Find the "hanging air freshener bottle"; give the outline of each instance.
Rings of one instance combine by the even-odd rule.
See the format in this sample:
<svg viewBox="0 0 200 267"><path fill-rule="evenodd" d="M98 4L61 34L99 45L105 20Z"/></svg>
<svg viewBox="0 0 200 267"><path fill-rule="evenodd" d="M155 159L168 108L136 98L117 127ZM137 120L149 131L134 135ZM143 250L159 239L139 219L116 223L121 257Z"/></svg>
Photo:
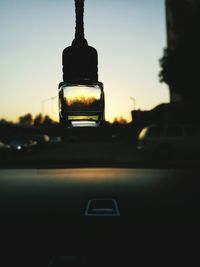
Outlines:
<svg viewBox="0 0 200 267"><path fill-rule="evenodd" d="M104 96L103 83L98 81L98 58L97 51L92 47L88 46L87 40L84 37L83 15L84 7L84 0L75 0L76 14L76 27L75 38L72 43L72 45L64 49L62 57L63 71L63 81L59 85L59 107L60 123L69 127L94 126L99 126L104 120Z"/></svg>

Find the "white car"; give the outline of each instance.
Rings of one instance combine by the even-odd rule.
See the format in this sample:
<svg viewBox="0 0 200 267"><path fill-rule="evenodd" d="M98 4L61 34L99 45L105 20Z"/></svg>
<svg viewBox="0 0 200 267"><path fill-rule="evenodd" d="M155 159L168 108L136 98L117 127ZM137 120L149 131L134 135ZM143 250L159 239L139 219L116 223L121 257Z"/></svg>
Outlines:
<svg viewBox="0 0 200 267"><path fill-rule="evenodd" d="M195 156L200 155L200 125L185 125L174 124L170 125L151 125L147 127L143 128L139 134L138 139L137 150L145 154L146 155L150 155L155 158L160 159L171 159L176 157L176 159L182 158L186 159L190 159Z"/></svg>

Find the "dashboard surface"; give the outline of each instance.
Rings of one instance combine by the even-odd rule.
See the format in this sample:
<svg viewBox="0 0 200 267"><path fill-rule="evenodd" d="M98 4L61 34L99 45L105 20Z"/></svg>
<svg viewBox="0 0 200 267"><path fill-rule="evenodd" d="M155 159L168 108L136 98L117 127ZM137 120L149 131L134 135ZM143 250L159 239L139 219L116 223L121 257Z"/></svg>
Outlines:
<svg viewBox="0 0 200 267"><path fill-rule="evenodd" d="M0 170L0 206L1 220L0 220L2 256L16 254L13 261L13 257L6 257L7 263L3 266L12 266L13 262L20 262L21 266L47 266L53 257L64 255L75 257L76 261L64 266L113 266L119 262L123 265L128 262L142 262L140 255L144 253L152 260L160 264L158 255L169 259L175 249L177 255L178 249L191 247L191 240L199 239L199 228L200 218L199 214L200 194L200 171L196 169L144 169L122 168L71 168L67 169L8 169ZM90 200L99 200L97 208L101 210L98 216L87 216L86 211ZM102 216L101 211L108 211L109 200L116 202L119 212L116 217L108 214ZM80 257L88 264L84 265ZM56 263L51 266L63 266ZM164 249L165 245L169 249Z"/></svg>

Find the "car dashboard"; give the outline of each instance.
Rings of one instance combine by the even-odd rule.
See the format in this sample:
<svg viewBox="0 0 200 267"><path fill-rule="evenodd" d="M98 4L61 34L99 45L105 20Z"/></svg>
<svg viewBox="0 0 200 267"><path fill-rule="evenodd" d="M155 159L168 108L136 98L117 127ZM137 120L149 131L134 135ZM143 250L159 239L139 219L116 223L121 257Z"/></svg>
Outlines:
<svg viewBox="0 0 200 267"><path fill-rule="evenodd" d="M179 263L181 259L185 261L182 250L191 247L191 241L199 238L199 216L200 192L199 183L200 173L198 169L158 169L116 168L70 168L66 169L6 169L0 170L0 192L1 260L5 262L2 266L112 266L118 265L123 266L143 266L143 261L147 260L152 263L160 265L164 258L166 262L176 255ZM182 251L179 258L178 250Z"/></svg>

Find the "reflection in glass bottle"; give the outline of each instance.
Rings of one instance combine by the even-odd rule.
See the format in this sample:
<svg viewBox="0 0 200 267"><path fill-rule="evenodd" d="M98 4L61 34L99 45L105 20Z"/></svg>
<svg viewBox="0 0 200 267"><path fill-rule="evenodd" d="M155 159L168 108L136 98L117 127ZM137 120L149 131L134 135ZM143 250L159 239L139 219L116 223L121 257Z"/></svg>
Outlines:
<svg viewBox="0 0 200 267"><path fill-rule="evenodd" d="M104 118L104 98L103 85L100 81L96 83L79 84L67 83L61 83L59 86L59 106L60 120L63 125L70 127L93 126L99 126L103 122Z"/></svg>

